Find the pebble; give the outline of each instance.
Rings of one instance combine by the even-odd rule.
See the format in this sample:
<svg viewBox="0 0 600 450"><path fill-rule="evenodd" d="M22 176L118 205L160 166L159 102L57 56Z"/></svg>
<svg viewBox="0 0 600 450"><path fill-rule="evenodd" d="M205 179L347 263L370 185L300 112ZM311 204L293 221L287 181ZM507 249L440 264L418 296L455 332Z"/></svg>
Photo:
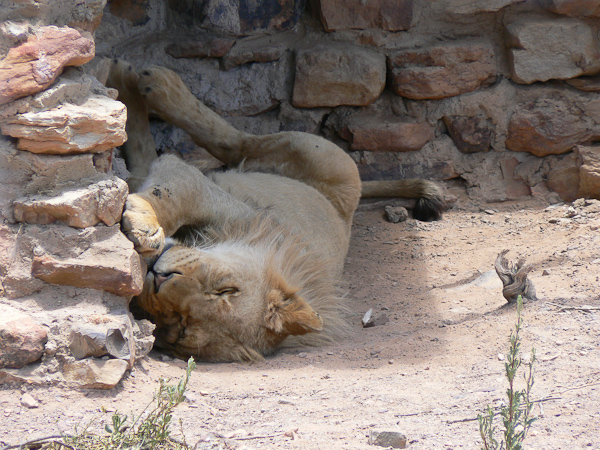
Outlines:
<svg viewBox="0 0 600 450"><path fill-rule="evenodd" d="M382 447L401 448L407 448L407 438L403 433L391 431L371 431L369 438L369 444L378 446Z"/></svg>
<svg viewBox="0 0 600 450"><path fill-rule="evenodd" d="M39 403L31 394L27 393L25 393L21 398L21 404L26 407L30 409L39 407Z"/></svg>

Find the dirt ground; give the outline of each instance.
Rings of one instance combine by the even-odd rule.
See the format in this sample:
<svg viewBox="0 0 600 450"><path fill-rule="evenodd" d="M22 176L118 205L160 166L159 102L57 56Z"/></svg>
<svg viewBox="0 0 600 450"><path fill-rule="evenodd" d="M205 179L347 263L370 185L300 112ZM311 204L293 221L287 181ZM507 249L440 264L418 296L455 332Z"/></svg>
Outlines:
<svg viewBox="0 0 600 450"><path fill-rule="evenodd" d="M533 395L537 419L526 442L527 449L600 449L600 311L581 309L586 305L599 307L600 201L550 206L531 203L488 205L474 212L459 208L449 211L439 223L422 223L411 220L398 224L387 223L382 216L383 203L362 204L357 211L345 278L354 329L346 341L323 348L286 349L258 364L198 364L188 388L188 400L176 409L174 434L181 437L179 419L187 442L199 448L367 449L370 430L404 432L412 449L481 449L476 415L489 404L498 406L505 398L504 356L517 311L501 296L501 284L492 267L498 252L509 248L508 259L526 258L534 267L531 276L540 300L524 304L523 352L535 347L537 358ZM182 377L185 363L154 352L136 365L127 378L111 391L74 390L63 387L3 387L0 391L0 441L13 444L23 440L75 430L93 422L90 429L100 432L110 417L100 409L139 414L155 393L159 377ZM361 327L361 317L372 307L380 324L370 328ZM25 391L39 401L39 407L29 409L20 403Z"/></svg>

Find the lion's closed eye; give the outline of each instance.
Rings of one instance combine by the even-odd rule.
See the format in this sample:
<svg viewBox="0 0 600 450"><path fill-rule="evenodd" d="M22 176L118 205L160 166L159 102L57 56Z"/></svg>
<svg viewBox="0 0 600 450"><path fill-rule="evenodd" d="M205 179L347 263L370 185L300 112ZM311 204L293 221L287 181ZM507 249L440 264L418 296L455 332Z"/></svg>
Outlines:
<svg viewBox="0 0 600 450"><path fill-rule="evenodd" d="M220 289L214 291L214 294L219 296L235 294L235 293L239 292L239 289L235 287L229 287Z"/></svg>

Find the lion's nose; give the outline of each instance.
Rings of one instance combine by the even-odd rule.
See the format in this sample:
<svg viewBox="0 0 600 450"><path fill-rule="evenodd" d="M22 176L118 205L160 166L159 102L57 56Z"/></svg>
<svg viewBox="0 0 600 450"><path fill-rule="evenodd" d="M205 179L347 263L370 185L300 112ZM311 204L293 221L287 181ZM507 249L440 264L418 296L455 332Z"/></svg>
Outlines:
<svg viewBox="0 0 600 450"><path fill-rule="evenodd" d="M169 279L173 277L174 273L165 273L155 272L153 271L155 287L155 292L158 292L162 283Z"/></svg>

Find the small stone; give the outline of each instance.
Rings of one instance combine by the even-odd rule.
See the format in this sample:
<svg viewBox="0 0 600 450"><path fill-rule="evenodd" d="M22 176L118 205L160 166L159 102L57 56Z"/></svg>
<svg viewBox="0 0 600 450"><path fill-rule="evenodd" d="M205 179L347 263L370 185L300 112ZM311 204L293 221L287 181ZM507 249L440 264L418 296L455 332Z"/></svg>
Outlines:
<svg viewBox="0 0 600 450"><path fill-rule="evenodd" d="M371 307L365 314L362 319L363 328L373 327L374 325L374 321L373 310Z"/></svg>
<svg viewBox="0 0 600 450"><path fill-rule="evenodd" d="M306 352L302 352L298 354L298 357L301 358L307 358L308 354Z"/></svg>
<svg viewBox="0 0 600 450"><path fill-rule="evenodd" d="M497 356L499 361L504 361L505 357L505 355L503 354L498 354Z"/></svg>
<svg viewBox="0 0 600 450"><path fill-rule="evenodd" d="M398 223L406 221L408 218L408 212L406 208L402 207L396 207L387 205L384 209L387 220L392 223Z"/></svg>
<svg viewBox="0 0 600 450"><path fill-rule="evenodd" d="M548 269L544 269L542 272L542 276L549 276L551 273L552 272Z"/></svg>
<svg viewBox="0 0 600 450"><path fill-rule="evenodd" d="M369 444L378 446L383 447L400 448L402 449L407 447L407 439L405 435L399 432L385 431L380 432L371 430L369 438Z"/></svg>
<svg viewBox="0 0 600 450"><path fill-rule="evenodd" d="M31 394L27 393L25 393L21 398L21 404L26 407L30 409L39 407L39 403Z"/></svg>
<svg viewBox="0 0 600 450"><path fill-rule="evenodd" d="M571 206L569 206L565 212L565 217L570 218L571 218L577 215L577 210Z"/></svg>

